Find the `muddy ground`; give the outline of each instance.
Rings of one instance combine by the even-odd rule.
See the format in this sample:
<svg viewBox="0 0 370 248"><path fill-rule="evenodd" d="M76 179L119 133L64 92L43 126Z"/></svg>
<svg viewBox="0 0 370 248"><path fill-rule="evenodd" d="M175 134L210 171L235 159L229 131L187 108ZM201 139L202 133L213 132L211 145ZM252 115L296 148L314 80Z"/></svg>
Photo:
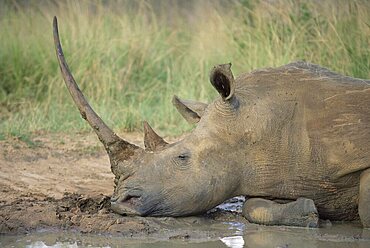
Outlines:
<svg viewBox="0 0 370 248"><path fill-rule="evenodd" d="M9 138L0 142L0 247L10 243L10 248L24 239L26 245L34 239L39 241L40 233L54 233L54 236L46 235L42 240L49 240L51 245L69 237L65 232L86 235L77 240L89 239L86 244L99 244L101 238L109 235L106 241L121 243L121 238L115 241L114 237L128 238L147 239L164 242L184 241L189 242L203 242L201 247L226 247L246 247L370 247L370 229L363 229L359 223L332 224L328 222L322 222L319 229L276 227L267 227L250 224L240 215L241 200L212 210L205 215L185 218L151 218L119 216L109 209L109 198L113 190L113 175L110 171L110 164L104 150L94 134L89 133L73 134L46 134L40 133L31 137ZM141 146L142 134L125 134L126 139ZM241 242L233 238L241 239L243 246L226 245L229 243ZM92 242L87 235L99 234L99 241L94 238ZM169 247L177 247L172 243L160 243L157 247L161 247L165 244ZM238 210L228 211L228 207L235 208Z"/></svg>
<svg viewBox="0 0 370 248"><path fill-rule="evenodd" d="M108 158L94 134L84 133L75 135L55 134L38 134L31 138L11 138L0 142L0 234L18 234L44 230L72 230L84 233L98 233L117 234L130 237L157 236L163 238L203 238L220 236L219 227L223 221L244 221L238 213L216 210L203 216L188 218L156 218L126 217L115 214L110 209L109 199L113 189L113 175L110 171L110 166ZM135 144L141 145L142 135L131 133L124 136ZM216 225L214 230L211 228L202 232L193 228L197 225L204 226Z"/></svg>

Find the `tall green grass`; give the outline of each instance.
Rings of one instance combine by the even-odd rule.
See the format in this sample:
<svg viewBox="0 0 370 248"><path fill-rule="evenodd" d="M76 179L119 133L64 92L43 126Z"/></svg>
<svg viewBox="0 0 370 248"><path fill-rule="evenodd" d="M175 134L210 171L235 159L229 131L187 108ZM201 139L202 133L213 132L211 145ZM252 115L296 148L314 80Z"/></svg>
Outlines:
<svg viewBox="0 0 370 248"><path fill-rule="evenodd" d="M370 78L370 5L369 1L223 1L184 1L178 0L129 1L16 1L0 3L0 133L17 135L35 132L42 130L75 132L90 129L80 117L63 83L55 55L52 38L52 19L54 15L58 16L61 39L66 58L75 77L93 107L110 126L117 130L130 130L141 129L141 120L147 120L166 135L178 134L190 128L171 105L172 95L209 102L217 95L208 82L209 69L215 64L232 62L234 75L262 67L277 66L300 59L320 64L347 75L363 78Z"/></svg>

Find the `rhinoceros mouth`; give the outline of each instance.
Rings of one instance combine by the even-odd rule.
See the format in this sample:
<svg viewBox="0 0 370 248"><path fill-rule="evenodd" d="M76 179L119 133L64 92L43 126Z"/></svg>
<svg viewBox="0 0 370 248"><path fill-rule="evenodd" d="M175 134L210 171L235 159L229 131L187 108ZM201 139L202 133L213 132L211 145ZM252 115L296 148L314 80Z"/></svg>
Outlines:
<svg viewBox="0 0 370 248"><path fill-rule="evenodd" d="M137 211L138 208L141 204L141 196L137 195L135 195L125 194L124 196L114 200L112 198L111 203L111 209L115 212L119 214L126 215L141 215L139 211Z"/></svg>

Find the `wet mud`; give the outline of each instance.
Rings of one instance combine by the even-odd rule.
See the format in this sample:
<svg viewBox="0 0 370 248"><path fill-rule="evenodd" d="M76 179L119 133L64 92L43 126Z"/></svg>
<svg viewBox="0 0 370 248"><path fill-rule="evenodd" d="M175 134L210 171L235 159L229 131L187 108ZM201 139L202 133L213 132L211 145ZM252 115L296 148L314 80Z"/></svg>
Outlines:
<svg viewBox="0 0 370 248"><path fill-rule="evenodd" d="M143 237L163 239L201 239L214 238L218 237L222 234L234 234L229 222L241 223L246 222L240 215L240 213L236 213L220 209L213 210L208 213L201 216L181 218L175 218L165 217L161 218L147 217L137 217L123 216L113 213L110 209L109 197L103 195L87 197L74 193L70 194L66 192L65 196L60 199L31 194L25 195L20 195L20 199L2 205L0 215L0 234L26 234L35 232L54 231L72 231L82 233L113 235L124 237L136 238ZM230 229L230 232L224 230Z"/></svg>
<svg viewBox="0 0 370 248"><path fill-rule="evenodd" d="M108 158L95 136L84 134L74 136L62 135L39 134L36 138L26 141L14 138L0 142L0 234L27 234L42 231L72 231L80 233L84 233L118 235L124 237L152 237L170 239L181 239L218 237L221 230L228 229L223 222L234 221L246 222L237 211L231 211L226 209L240 200L234 200L225 205L225 209L215 209L204 215L195 217L183 218L150 218L121 216L112 212L110 208L110 196L113 190L113 175L110 171ZM132 142L140 145L141 136L130 133Z"/></svg>

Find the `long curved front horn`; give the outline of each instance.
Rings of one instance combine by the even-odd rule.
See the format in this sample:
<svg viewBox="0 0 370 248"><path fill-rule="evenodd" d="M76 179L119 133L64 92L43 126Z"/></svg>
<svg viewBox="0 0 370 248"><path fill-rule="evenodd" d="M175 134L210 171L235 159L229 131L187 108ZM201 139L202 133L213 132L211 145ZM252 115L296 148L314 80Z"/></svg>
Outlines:
<svg viewBox="0 0 370 248"><path fill-rule="evenodd" d="M53 31L54 41L56 53L61 71L65 82L68 89L75 103L79 110L81 115L89 124L93 129L104 146L110 156L112 165L117 162L115 158L119 158L121 160L126 160L133 155L133 151L140 148L122 139L113 132L103 121L96 113L91 107L76 83L70 71L64 56L60 41L58 29L57 19L58 18L54 17L53 22ZM114 169L112 166L112 171Z"/></svg>

